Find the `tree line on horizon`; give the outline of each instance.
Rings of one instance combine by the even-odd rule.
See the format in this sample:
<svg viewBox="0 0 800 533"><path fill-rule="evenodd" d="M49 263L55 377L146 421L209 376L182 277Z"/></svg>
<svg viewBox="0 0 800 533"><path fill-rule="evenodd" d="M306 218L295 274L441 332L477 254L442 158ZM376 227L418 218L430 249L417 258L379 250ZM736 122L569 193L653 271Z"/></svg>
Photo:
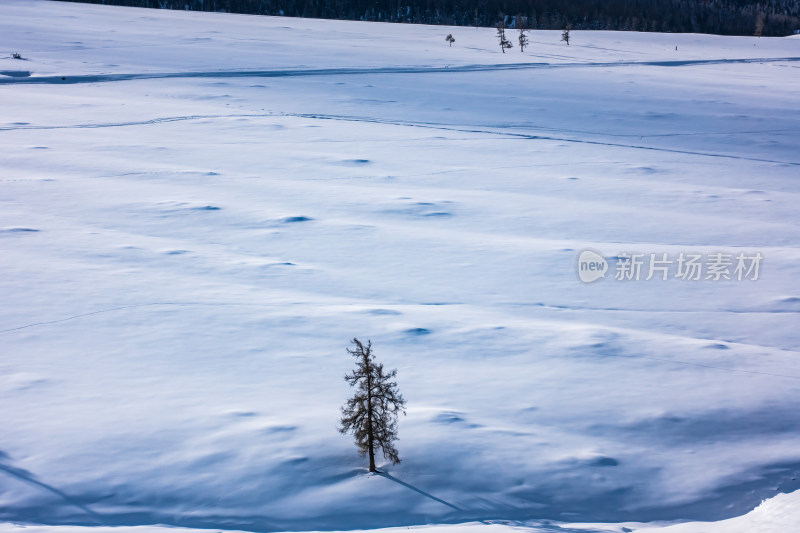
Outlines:
<svg viewBox="0 0 800 533"><path fill-rule="evenodd" d="M606 30L772 36L786 36L800 30L800 0L574 0L58 0L73 2L155 8L314 18L462 26L493 27L502 21L507 29L514 29L523 26L530 29L563 29L568 26L578 30Z"/></svg>

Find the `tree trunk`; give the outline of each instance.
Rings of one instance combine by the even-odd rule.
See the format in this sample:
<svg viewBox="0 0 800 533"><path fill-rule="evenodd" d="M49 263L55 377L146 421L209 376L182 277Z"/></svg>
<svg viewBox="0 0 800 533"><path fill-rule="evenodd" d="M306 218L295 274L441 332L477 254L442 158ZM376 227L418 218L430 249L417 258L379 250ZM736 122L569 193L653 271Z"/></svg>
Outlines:
<svg viewBox="0 0 800 533"><path fill-rule="evenodd" d="M369 465L369 472L377 472L375 463L374 442L373 417L372 401L372 386L371 382L372 370L367 357L365 359L367 370L367 425L368 443Z"/></svg>
<svg viewBox="0 0 800 533"><path fill-rule="evenodd" d="M370 433L369 444L369 472L377 472L375 462L375 458L372 437Z"/></svg>

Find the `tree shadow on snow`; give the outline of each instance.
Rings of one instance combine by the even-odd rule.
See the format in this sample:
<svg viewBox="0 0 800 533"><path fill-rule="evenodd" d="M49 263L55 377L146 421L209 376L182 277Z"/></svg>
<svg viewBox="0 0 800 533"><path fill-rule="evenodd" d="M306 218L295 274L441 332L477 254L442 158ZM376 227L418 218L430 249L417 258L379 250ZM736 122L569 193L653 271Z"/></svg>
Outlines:
<svg viewBox="0 0 800 533"><path fill-rule="evenodd" d="M420 489L410 484L400 480L396 478L385 472L379 472L376 474L403 486L426 497L444 505L460 513L463 510L452 504Z"/></svg>
<svg viewBox="0 0 800 533"><path fill-rule="evenodd" d="M57 488L37 479L35 475L27 470L10 465L11 459L8 454L0 450L0 472L3 472L30 485L40 488L53 494L60 498L63 502L71 506L78 508L92 518L93 522L100 524L104 523L102 516L89 508L74 498Z"/></svg>

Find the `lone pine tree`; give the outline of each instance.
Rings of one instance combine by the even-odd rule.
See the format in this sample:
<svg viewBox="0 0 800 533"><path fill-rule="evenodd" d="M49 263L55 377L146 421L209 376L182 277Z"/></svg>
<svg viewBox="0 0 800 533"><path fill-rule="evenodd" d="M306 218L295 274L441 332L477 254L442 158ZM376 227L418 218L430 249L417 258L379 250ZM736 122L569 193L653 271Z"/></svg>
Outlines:
<svg viewBox="0 0 800 533"><path fill-rule="evenodd" d="M355 338L351 341L355 348L347 350L357 361L355 369L343 377L356 390L355 395L347 401L341 409L342 413L339 431L343 434L353 432L360 455L369 455L369 472L376 472L375 457L376 448L380 448L385 458L396 464L400 462L398 452L393 443L397 438L397 416L399 412L405 413L405 401L397 388L396 382L392 381L396 375L396 369L386 372L381 363L376 362L369 339L366 345Z"/></svg>
<svg viewBox="0 0 800 533"><path fill-rule="evenodd" d="M561 41L567 42L565 43L569 46L570 36L570 32L572 28L572 24L568 24L562 32L562 34Z"/></svg>
<svg viewBox="0 0 800 533"><path fill-rule="evenodd" d="M502 52L505 53L505 49L512 48L512 44L507 38L505 32L505 26L503 21L500 21L497 25L497 35Z"/></svg>
<svg viewBox="0 0 800 533"><path fill-rule="evenodd" d="M519 33L519 37L518 39L521 52L524 52L524 48L529 45L529 41L527 36L525 33L527 30L523 28L520 28Z"/></svg>

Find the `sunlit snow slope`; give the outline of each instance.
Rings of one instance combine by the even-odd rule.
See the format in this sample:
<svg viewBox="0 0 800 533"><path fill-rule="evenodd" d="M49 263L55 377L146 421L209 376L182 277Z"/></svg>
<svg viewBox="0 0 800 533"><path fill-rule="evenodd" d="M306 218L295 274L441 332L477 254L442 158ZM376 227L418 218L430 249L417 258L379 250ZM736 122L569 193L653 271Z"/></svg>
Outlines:
<svg viewBox="0 0 800 533"><path fill-rule="evenodd" d="M530 49L502 54L492 29L430 27L160 11L41 1L3 0L0 11L0 520L50 524L113 525L158 524L252 530L354 529L495 519L636 522L679 519L716 520L742 515L776 493L795 491L800 464L800 287L800 40L576 31L567 47L556 32L532 31ZM378 358L397 373L410 410L400 422L400 463L370 477L350 438L337 433L338 409L350 392L342 376L353 364L345 349L353 336L372 339ZM576 274L577 253L588 248L603 254L763 254L759 280L614 280L615 260L607 279L585 285Z"/></svg>

